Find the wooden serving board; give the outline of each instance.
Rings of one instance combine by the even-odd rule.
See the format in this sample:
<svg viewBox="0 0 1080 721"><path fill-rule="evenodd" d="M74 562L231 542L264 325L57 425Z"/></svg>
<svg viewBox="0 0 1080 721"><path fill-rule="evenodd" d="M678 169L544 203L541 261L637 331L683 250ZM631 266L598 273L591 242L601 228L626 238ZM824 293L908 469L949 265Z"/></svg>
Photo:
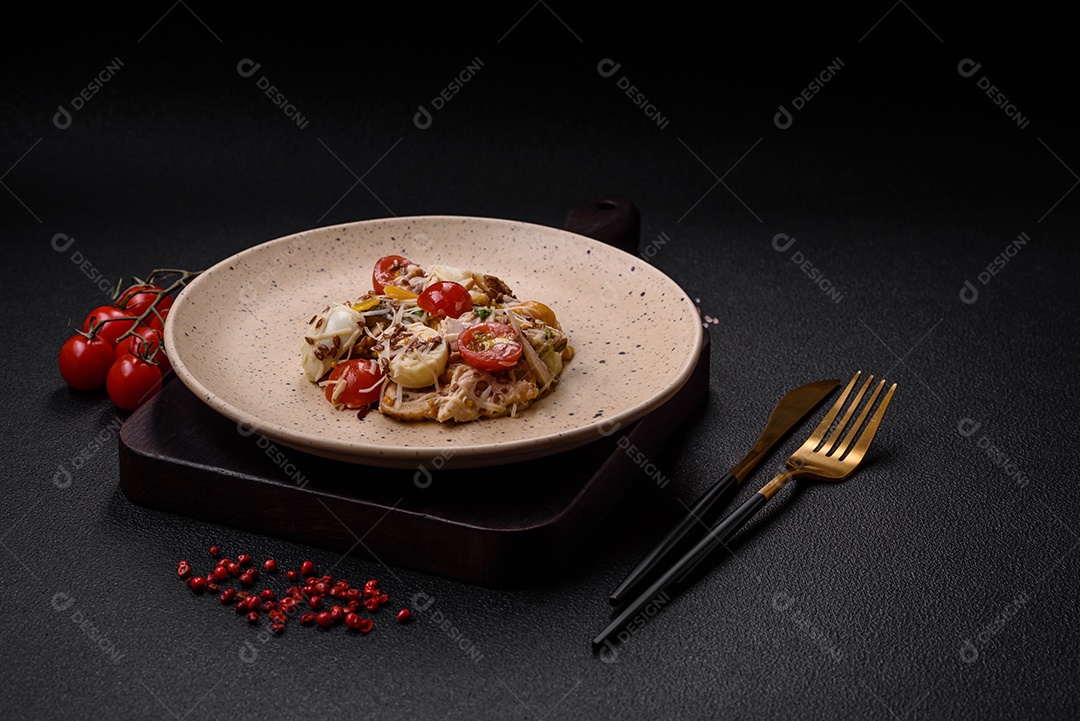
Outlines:
<svg viewBox="0 0 1080 721"><path fill-rule="evenodd" d="M401 470L359 466L305 454L244 431L203 403L180 382L167 383L159 394L129 417L119 433L121 489L130 500L148 507L312 545L374 557L384 563L489 586L512 586L553 577L596 527L614 502L630 485L643 476L637 452L653 457L696 405L707 397L709 381L709 337L707 331L696 369L677 395L651 414L584 447L535 461L475 470ZM577 205L568 216L566 228L636 253L640 230L637 209L625 198L601 196Z"/></svg>

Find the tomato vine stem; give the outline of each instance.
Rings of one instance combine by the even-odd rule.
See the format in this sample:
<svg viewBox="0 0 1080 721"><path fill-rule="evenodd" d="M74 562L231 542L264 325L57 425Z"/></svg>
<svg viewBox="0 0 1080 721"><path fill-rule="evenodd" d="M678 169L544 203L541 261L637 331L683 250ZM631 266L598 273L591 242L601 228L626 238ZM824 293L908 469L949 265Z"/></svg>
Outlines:
<svg viewBox="0 0 1080 721"><path fill-rule="evenodd" d="M186 286L188 282L199 276L204 271L189 271L181 269L154 269L147 275L146 284L159 276L176 275L180 276L169 285L158 290L143 290L139 292L157 296L145 310L138 316L124 316L99 320L93 318L86 334L88 338L95 336L106 323L117 321L134 321L128 329L117 338L117 344L135 334L135 332L151 314L155 315L164 327L165 318L158 309L162 299L173 292ZM124 285L121 277L114 300L120 300L120 288ZM142 284L136 278L137 284Z"/></svg>

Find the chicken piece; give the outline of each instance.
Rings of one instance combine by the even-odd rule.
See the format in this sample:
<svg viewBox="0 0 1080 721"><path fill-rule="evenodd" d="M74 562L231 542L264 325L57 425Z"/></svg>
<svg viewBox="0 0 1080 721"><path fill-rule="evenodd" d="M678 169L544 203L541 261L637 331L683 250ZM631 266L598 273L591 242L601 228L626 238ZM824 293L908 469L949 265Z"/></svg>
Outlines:
<svg viewBox="0 0 1080 721"><path fill-rule="evenodd" d="M538 395L538 387L531 377L516 379L510 374L493 374L478 370L464 363L451 365L441 380L443 385L437 394L433 389L420 394L403 390L400 406L397 401L398 387L392 382L387 383L380 405L380 411L401 420L419 420L427 418L441 422L467 422L483 417L496 417L510 415L527 407Z"/></svg>
<svg viewBox="0 0 1080 721"><path fill-rule="evenodd" d="M405 390L392 381L388 381L385 385L379 407L380 412L403 421L417 421L437 417L437 394L432 390L418 393L414 391ZM400 392L402 401L398 402L398 392Z"/></svg>

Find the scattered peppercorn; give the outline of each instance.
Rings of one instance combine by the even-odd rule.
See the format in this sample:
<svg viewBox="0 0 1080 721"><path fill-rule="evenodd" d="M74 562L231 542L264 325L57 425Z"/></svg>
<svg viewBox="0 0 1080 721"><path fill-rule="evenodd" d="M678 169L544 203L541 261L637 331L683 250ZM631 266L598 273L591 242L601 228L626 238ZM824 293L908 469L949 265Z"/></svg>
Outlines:
<svg viewBox="0 0 1080 721"><path fill-rule="evenodd" d="M235 561L223 555L220 546L210 546L210 555L217 560L212 570L205 575L194 574L189 560L179 560L176 573L195 594L212 591L223 606L232 606L238 615L244 615L249 624L258 625L261 613L266 612L272 632L277 635L283 634L289 619L305 599L311 610L300 614L300 625L316 625L326 629L343 622L350 630L366 634L374 628L373 619L361 617L361 606L372 613L389 600L389 595L380 589L378 580L370 579L363 584L363 590L353 586L346 580L327 574L316 576L314 562L305 559L299 570L290 569L284 574L290 582L297 583L302 577L305 584L289 586L278 598L278 592L269 587L258 591L221 587L233 577L244 587L253 586L261 574L250 554L238 554ZM277 560L270 558L262 562L262 568L270 574L278 570ZM408 609L402 607L395 616L400 623L410 622L412 615ZM328 599L336 599L332 606Z"/></svg>

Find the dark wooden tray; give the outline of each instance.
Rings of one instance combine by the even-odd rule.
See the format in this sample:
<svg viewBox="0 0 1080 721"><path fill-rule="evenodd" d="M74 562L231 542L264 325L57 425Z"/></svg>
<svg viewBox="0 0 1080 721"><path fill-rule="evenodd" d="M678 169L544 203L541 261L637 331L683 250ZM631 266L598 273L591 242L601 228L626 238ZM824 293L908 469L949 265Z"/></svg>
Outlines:
<svg viewBox="0 0 1080 721"><path fill-rule="evenodd" d="M709 337L707 333L695 372L678 394L653 413L586 446L539 460L477 470L401 470L366 467L325 459L280 446L258 435L246 433L202 402L180 382L172 382L126 421L119 435L121 489L129 499L144 506L322 547L374 557L382 562L488 586L513 586L554 576L602 519L615 501L643 472L639 458L654 456L693 408L709 394ZM567 228L636 253L639 231L636 207L626 199L603 195L574 207L567 220Z"/></svg>

